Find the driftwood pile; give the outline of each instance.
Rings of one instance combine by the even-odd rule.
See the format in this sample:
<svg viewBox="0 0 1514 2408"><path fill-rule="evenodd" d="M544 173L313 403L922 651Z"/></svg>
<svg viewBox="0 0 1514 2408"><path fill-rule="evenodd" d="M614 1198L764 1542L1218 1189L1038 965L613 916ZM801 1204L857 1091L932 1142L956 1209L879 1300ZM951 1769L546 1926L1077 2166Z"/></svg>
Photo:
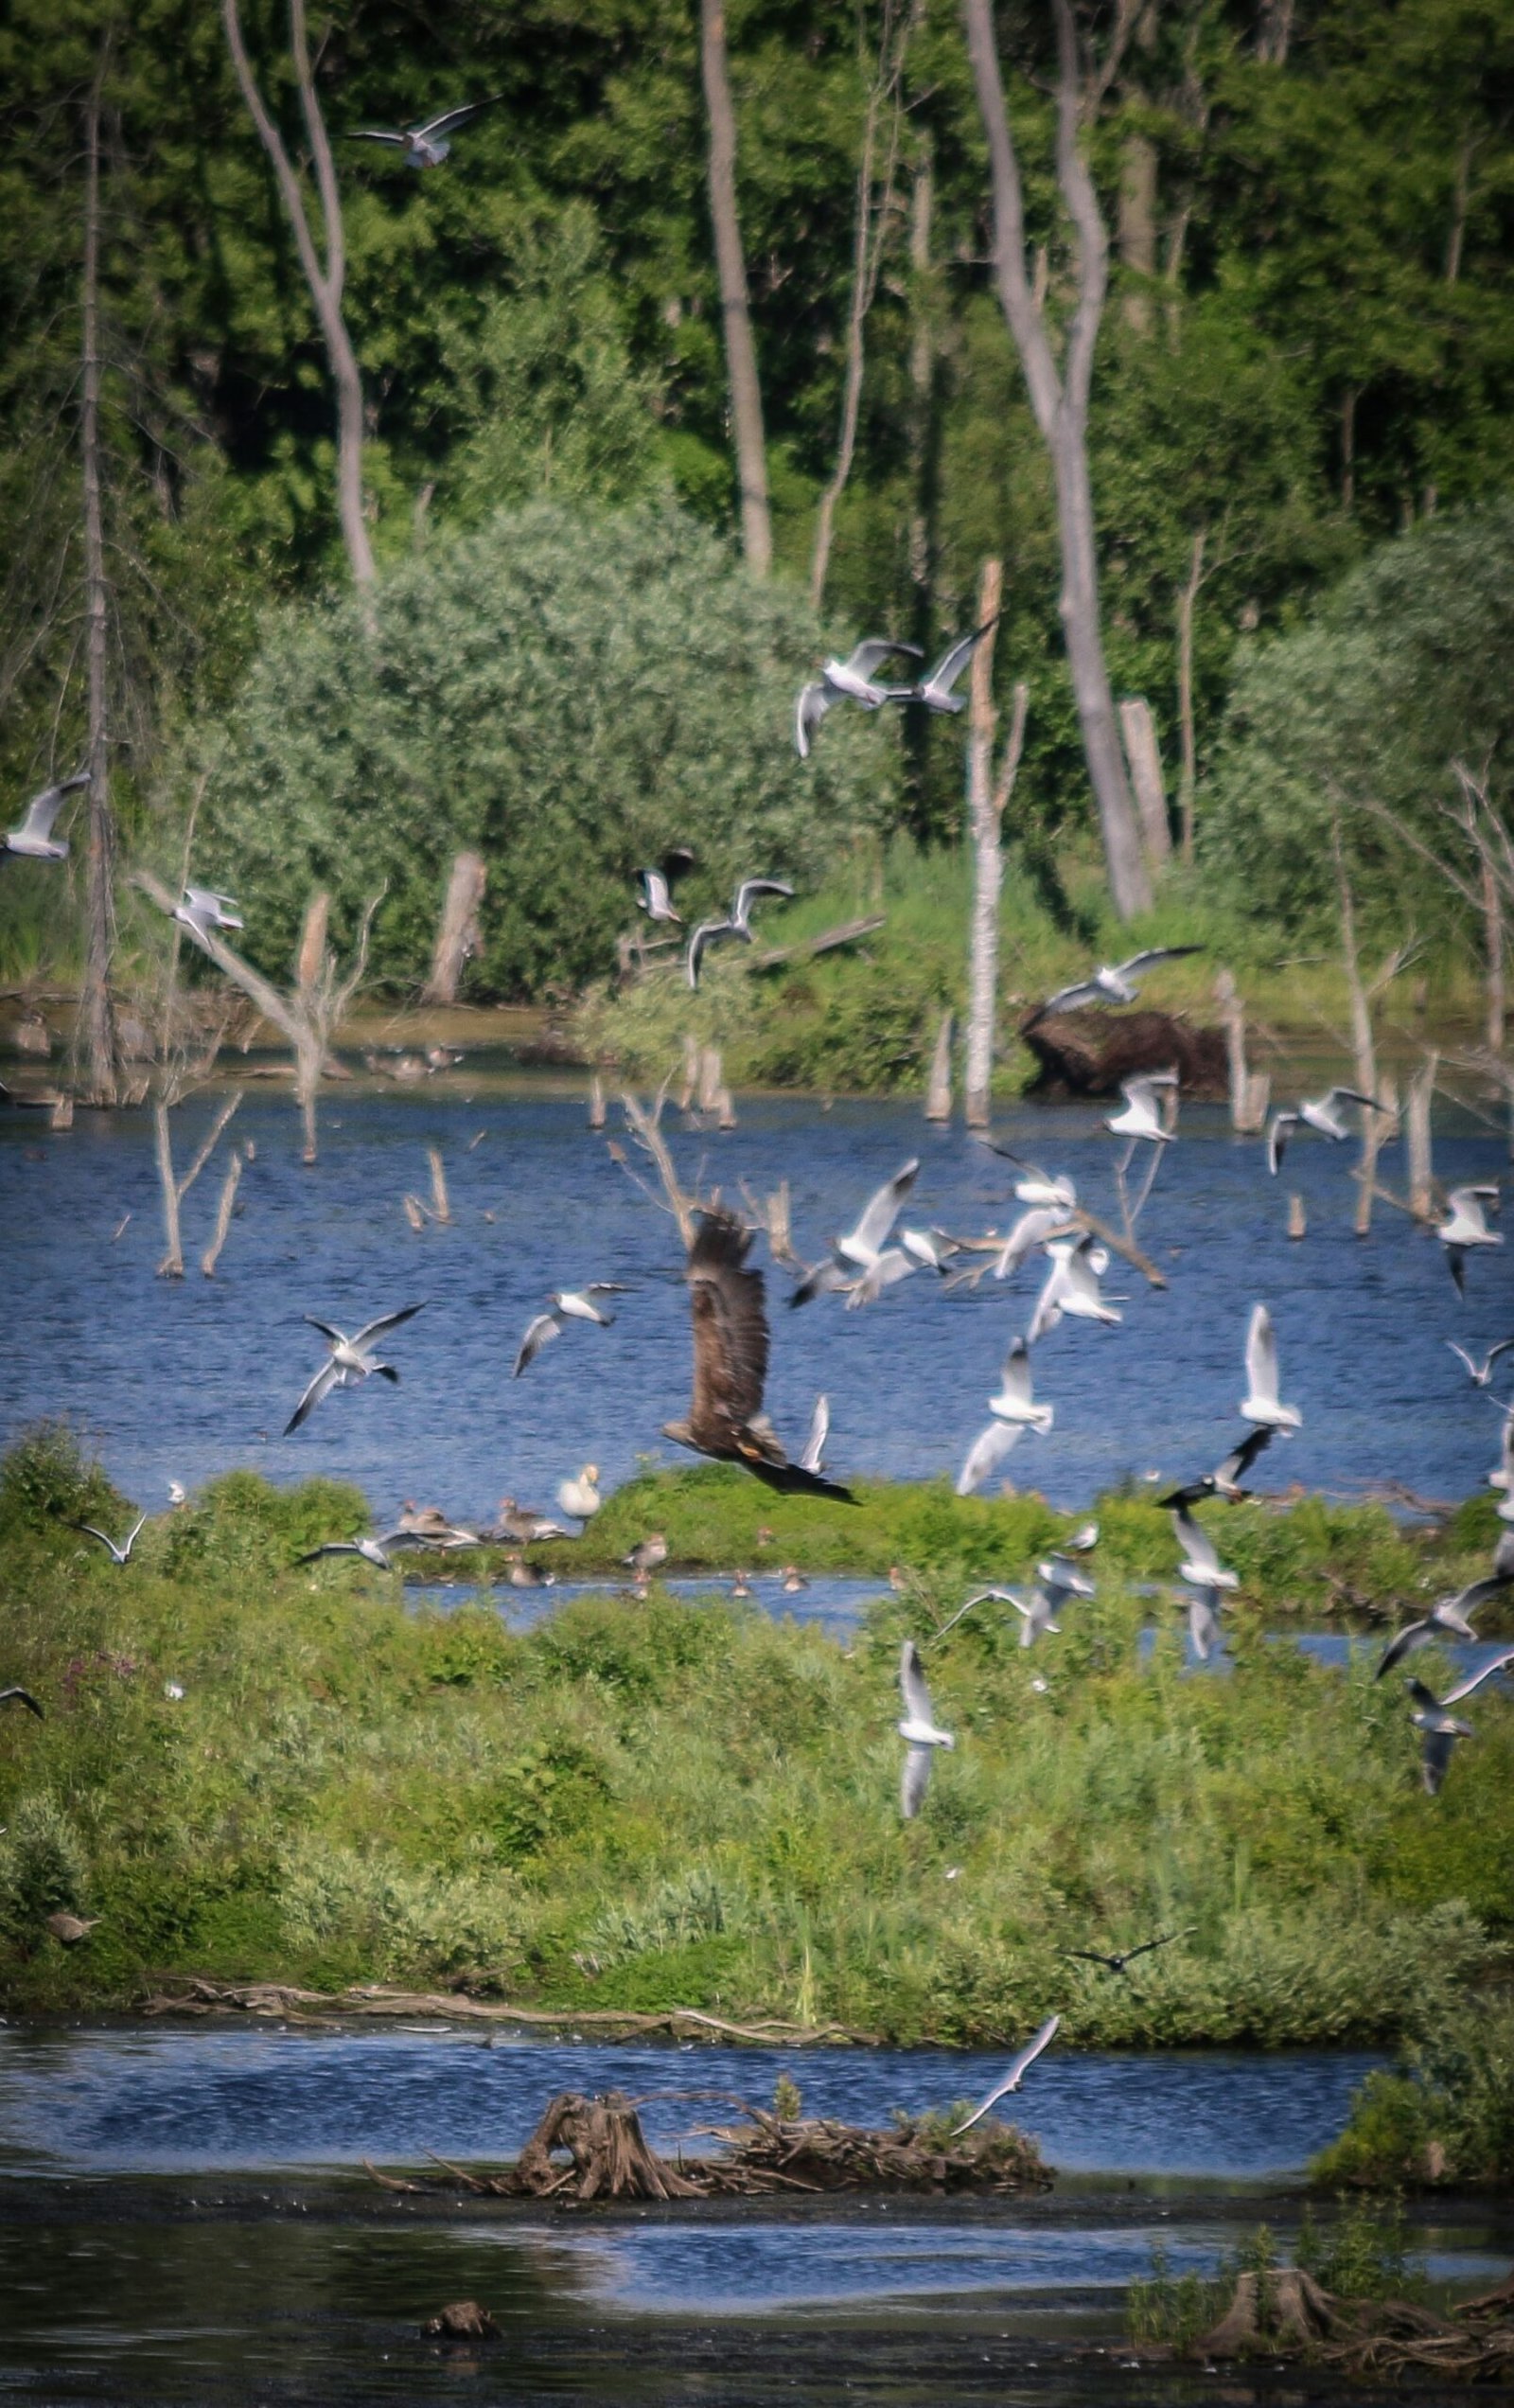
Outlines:
<svg viewBox="0 0 1514 2408"><path fill-rule="evenodd" d="M1458 2306L1448 2318L1409 2301L1347 2300L1327 2292L1303 2269L1281 2266L1260 2276L1254 2271L1241 2275L1225 2315L1192 2345L1192 2354L1207 2361L1242 2359L1254 2355L1304 2355L1355 2375L1393 2375L1417 2370L1434 2371L1455 2380L1505 2382L1514 2378L1514 2275L1496 2291Z"/></svg>
<svg viewBox="0 0 1514 2408"><path fill-rule="evenodd" d="M1037 1075L1028 1092L1046 1097L1100 1097L1116 1095L1123 1080L1141 1074L1175 1069L1183 1095L1205 1100L1221 1100L1229 1094L1229 1062L1225 1035L1218 1028L1190 1026L1187 1021L1153 1009L1136 1009L1112 1017L1100 1011L1071 1012L1041 1019L1033 1010L1019 1022L1019 1037L1037 1061Z"/></svg>
<svg viewBox="0 0 1514 2408"><path fill-rule="evenodd" d="M647 2141L633 2099L615 2091L596 2098L568 2092L555 2097L515 2163L496 2175L482 2175L435 2159L451 2182L475 2194L583 2203L604 2200L660 2200L856 2189L1016 2191L1049 2187L1053 2178L1033 2139L991 2119L956 2140L945 2141L928 2125L901 2120L890 2130L871 2131L820 2118L783 2116L736 2100L743 2122L708 2131L727 2147L720 2157L664 2159ZM385 2188L415 2193L437 2187L381 2173L365 2160L368 2173Z"/></svg>

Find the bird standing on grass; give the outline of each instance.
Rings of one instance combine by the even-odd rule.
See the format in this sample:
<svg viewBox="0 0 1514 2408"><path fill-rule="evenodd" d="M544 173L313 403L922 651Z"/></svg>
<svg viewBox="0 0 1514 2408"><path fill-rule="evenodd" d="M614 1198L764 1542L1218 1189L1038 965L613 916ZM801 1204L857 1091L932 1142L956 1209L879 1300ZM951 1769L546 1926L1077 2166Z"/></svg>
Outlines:
<svg viewBox="0 0 1514 2408"><path fill-rule="evenodd" d="M576 1478L569 1478L560 1483L556 1492L556 1501L566 1514L585 1524L600 1510L603 1500L598 1488L599 1473L597 1465L590 1463L584 1466Z"/></svg>

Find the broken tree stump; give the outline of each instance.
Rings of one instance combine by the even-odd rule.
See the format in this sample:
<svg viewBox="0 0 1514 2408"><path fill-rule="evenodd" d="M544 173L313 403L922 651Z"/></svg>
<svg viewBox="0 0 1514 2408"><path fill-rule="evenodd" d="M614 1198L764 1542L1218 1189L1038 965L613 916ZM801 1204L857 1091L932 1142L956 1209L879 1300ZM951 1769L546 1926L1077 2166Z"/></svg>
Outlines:
<svg viewBox="0 0 1514 2408"><path fill-rule="evenodd" d="M1096 1011L1065 1013L1044 1019L1037 1006L1019 1022L1020 1039L1036 1059L1039 1071L1028 1092L1044 1097L1097 1098L1117 1093L1123 1081L1142 1073L1176 1069L1181 1093L1198 1100L1224 1100L1229 1093L1229 1062L1224 1034L1214 1027L1194 1027L1180 1018L1153 1009L1139 1009L1110 1017Z"/></svg>
<svg viewBox="0 0 1514 2408"><path fill-rule="evenodd" d="M657 2154L645 2140L634 2104L620 2092L611 2092L599 2098L566 2092L554 2098L517 2159L512 2187L537 2196L571 2194L580 2200L621 2198L668 2199L698 2196L700 2188ZM554 2153L566 2151L572 2162L571 2172L554 2160Z"/></svg>
<svg viewBox="0 0 1514 2408"><path fill-rule="evenodd" d="M485 864L478 853L463 852L454 857L435 943L430 975L421 995L422 1005L446 1006L455 1004L464 966L480 949L482 939L479 916L486 881Z"/></svg>

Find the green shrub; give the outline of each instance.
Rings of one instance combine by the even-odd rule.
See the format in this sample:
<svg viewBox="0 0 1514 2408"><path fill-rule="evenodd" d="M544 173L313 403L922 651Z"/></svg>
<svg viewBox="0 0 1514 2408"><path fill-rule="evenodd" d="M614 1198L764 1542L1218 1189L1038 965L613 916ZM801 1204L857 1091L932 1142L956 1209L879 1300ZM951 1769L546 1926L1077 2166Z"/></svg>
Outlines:
<svg viewBox="0 0 1514 2408"><path fill-rule="evenodd" d="M1382 2190L1435 2182L1514 2183L1514 1998L1474 1994L1456 2007L1426 2021L1425 2035L1406 2047L1402 2073L1372 2073L1356 2095L1346 2133L1314 2159L1312 2179L1322 2187L1346 2185Z"/></svg>
<svg viewBox="0 0 1514 2408"><path fill-rule="evenodd" d="M45 1917L60 1910L81 1912L87 1879L84 1847L73 1823L50 1794L40 1792L22 1796L10 1809L9 1829L0 1842L0 1930L25 1950L39 1944Z"/></svg>
<svg viewBox="0 0 1514 2408"><path fill-rule="evenodd" d="M838 847L889 816L896 779L891 734L858 714L842 714L811 763L796 762L790 730L794 692L819 646L819 630L791 588L753 582L718 538L669 505L595 518L545 503L493 517L474 534L437 540L362 599L344 596L271 619L238 705L216 738L201 854L235 859L252 957L276 975L285 971L312 883L328 887L348 924L364 898L385 889L372 956L380 978L405 983L424 973L452 853L481 847L490 865L473 992L516 995L607 972L619 934L636 924L634 875L675 841L693 846L698 865L683 894L693 913L726 905L737 878L760 871L813 885Z"/></svg>

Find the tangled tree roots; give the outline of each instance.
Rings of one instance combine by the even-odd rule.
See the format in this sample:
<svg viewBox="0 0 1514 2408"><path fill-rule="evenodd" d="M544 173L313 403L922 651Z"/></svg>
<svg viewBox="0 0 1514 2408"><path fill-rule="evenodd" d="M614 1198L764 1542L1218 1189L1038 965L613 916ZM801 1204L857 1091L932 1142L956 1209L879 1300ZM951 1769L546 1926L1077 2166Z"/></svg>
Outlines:
<svg viewBox="0 0 1514 2408"><path fill-rule="evenodd" d="M821 2118L787 2118L735 2099L744 2121L709 2134L728 2146L722 2157L665 2160L653 2150L643 2133L635 2102L614 2092L592 2098L570 2093L555 2097L514 2164L495 2176L480 2176L438 2159L449 2179L473 2193L585 2202L618 2199L668 2199L852 2189L1017 2191L1050 2187L1053 2178L1033 2139L991 2118L959 2138L943 2140L933 2125L902 2119L890 2130L870 2131ZM426 2187L379 2172L369 2163L367 2171L385 2188L414 2192Z"/></svg>
<svg viewBox="0 0 1514 2408"><path fill-rule="evenodd" d="M1306 2355L1356 2375L1384 2375L1424 2369L1476 2382L1514 2380L1514 2276L1496 2292L1461 2305L1451 2320L1403 2300L1364 2301L1343 2299L1328 2293L1302 2269L1282 2267L1260 2276L1253 2271L1241 2275L1226 2314L1192 2345L1192 2354L1209 2360L1234 2360L1255 2355Z"/></svg>
<svg viewBox="0 0 1514 2408"><path fill-rule="evenodd" d="M1018 1035L1038 1062L1038 1074L1028 1092L1046 1097L1100 1097L1115 1095L1125 1079L1144 1073L1175 1069L1183 1094L1202 1099L1223 1099L1228 1092L1228 1061L1224 1034L1216 1028L1197 1027L1156 1010L1132 1010L1114 1017L1098 1011L1069 1013L1040 1020L1033 1012L1021 1019Z"/></svg>

